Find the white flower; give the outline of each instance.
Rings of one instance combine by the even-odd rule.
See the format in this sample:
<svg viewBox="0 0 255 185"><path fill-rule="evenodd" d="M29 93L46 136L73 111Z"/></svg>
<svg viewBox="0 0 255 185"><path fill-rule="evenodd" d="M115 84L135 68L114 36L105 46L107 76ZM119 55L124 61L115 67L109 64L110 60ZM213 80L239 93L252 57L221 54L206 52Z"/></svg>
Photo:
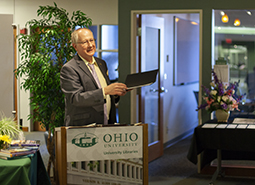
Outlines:
<svg viewBox="0 0 255 185"><path fill-rule="evenodd" d="M216 95L217 93L217 91L216 90L212 90L211 93L212 95Z"/></svg>
<svg viewBox="0 0 255 185"><path fill-rule="evenodd" d="M224 96L223 95L222 100L226 102L229 98L228 96Z"/></svg>
<svg viewBox="0 0 255 185"><path fill-rule="evenodd" d="M219 95L217 98L217 102L220 102L221 101L221 97Z"/></svg>

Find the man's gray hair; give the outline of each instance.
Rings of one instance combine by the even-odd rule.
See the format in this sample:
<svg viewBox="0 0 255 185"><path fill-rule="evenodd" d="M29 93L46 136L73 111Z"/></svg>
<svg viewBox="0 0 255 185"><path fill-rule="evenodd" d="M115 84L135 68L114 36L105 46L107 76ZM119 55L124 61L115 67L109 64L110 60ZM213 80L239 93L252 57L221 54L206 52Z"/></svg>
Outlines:
<svg viewBox="0 0 255 185"><path fill-rule="evenodd" d="M79 30L84 29L89 30L91 33L91 30L87 28L80 28L74 31L73 32L71 35L71 40L72 44L76 44L78 41L78 34Z"/></svg>

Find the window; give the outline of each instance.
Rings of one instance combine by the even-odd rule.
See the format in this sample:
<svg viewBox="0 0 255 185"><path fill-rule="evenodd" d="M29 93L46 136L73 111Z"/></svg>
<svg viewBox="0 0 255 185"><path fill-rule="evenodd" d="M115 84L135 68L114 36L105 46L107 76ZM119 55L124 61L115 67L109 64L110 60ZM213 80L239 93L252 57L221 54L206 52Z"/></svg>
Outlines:
<svg viewBox="0 0 255 185"><path fill-rule="evenodd" d="M118 57L118 26L116 25L99 25L101 26L93 25L95 26L90 26L89 28L93 33L94 37L96 40L96 47L97 47L96 51L95 56L104 60L107 64L109 77L111 82L117 82L119 77L118 70L118 64L119 66ZM119 121L118 106L117 108L116 106L116 118L117 124Z"/></svg>
<svg viewBox="0 0 255 185"><path fill-rule="evenodd" d="M255 50L255 34L254 36L255 28L255 23L254 18L255 14L255 10L213 10L215 23L213 29L213 38L214 45L212 54L213 56L212 66L215 65L215 61L222 57L226 61L229 67L229 82L239 82L239 86L236 93L239 95L242 94L246 94L245 99L246 103L245 103L238 108L243 112L254 112L254 107L250 103L255 101L255 60L254 56ZM235 22L239 20L240 25ZM224 16L226 21L223 20Z"/></svg>
<svg viewBox="0 0 255 185"><path fill-rule="evenodd" d="M100 58L106 61L109 72L109 77L112 83L117 81L119 76L118 73L118 26L116 25L101 25L99 26L91 26L89 27L92 31L96 40L96 44L97 48L95 55L95 56Z"/></svg>

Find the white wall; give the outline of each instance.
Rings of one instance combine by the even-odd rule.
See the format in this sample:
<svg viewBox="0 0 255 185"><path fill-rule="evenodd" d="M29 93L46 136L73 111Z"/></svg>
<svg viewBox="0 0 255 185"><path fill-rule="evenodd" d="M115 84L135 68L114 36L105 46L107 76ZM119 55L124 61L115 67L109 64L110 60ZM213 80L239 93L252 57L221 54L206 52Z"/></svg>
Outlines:
<svg viewBox="0 0 255 185"><path fill-rule="evenodd" d="M13 33L11 23L12 25L13 16L10 14L0 14L0 20L1 24L0 37L1 42L0 45L0 66L1 64L0 71L0 90L1 88L0 95L0 116L2 113L7 117L11 117L13 116L12 112L14 109L13 93L12 93L14 88L13 79L13 75L12 71L14 70L13 55Z"/></svg>
<svg viewBox="0 0 255 185"><path fill-rule="evenodd" d="M181 135L186 135L184 134L194 129L198 124L198 114L196 110L197 104L193 91L198 91L199 87L199 83L191 84L180 86L173 86L173 57L174 59L173 52L173 42L174 38L173 29L173 17L177 16L181 18L199 21L199 17L189 17L188 14L162 14L161 16L165 18L165 48L164 46L165 52L165 56L169 55L169 61L165 61L164 66L164 72L168 78L164 80L164 86L167 91L164 95L164 103L163 107L164 112L163 116L164 124L164 144L168 141L172 140Z"/></svg>
<svg viewBox="0 0 255 185"><path fill-rule="evenodd" d="M53 0L55 1L49 0L40 1L38 0L0 0L0 14L13 14L13 23L17 25L18 29L26 28L25 27L26 22L32 19L37 19L37 10L40 6L49 5L53 6L54 2L60 7L66 9L69 13L71 15L73 11L81 10L83 12L92 19L93 25L98 24L118 24L118 0ZM19 99L18 106L19 104L18 111L18 120L23 118L23 126L26 126L30 128L30 121L27 120L27 116L30 114L29 97L29 92L25 92L21 89L18 93L18 101ZM18 63L21 61L18 59Z"/></svg>

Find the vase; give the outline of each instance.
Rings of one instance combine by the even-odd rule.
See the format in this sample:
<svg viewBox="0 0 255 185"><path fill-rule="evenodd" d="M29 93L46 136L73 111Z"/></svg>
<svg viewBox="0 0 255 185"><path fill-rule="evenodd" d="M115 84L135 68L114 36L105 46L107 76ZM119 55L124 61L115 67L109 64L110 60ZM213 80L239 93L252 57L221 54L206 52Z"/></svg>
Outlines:
<svg viewBox="0 0 255 185"><path fill-rule="evenodd" d="M215 111L215 113L216 117L218 122L227 122L229 117L229 115L230 113L223 110L219 110L221 109Z"/></svg>

